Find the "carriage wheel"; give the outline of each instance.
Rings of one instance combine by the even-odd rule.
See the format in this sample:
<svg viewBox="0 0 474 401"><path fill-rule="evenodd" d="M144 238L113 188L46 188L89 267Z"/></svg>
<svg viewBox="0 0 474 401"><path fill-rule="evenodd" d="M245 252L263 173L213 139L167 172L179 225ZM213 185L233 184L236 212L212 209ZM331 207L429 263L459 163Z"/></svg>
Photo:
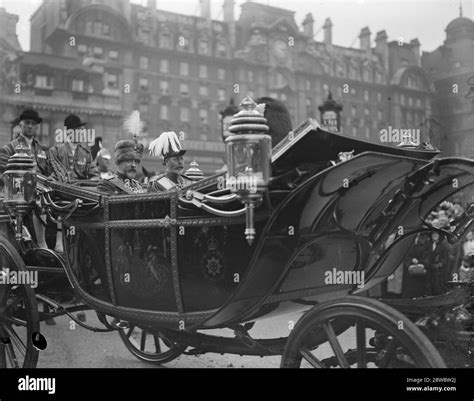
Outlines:
<svg viewBox="0 0 474 401"><path fill-rule="evenodd" d="M120 337L129 351L135 356L142 361L159 365L169 362L180 356L186 347L175 343L162 333L158 331L151 332L149 329L139 327L131 324L130 327L119 331Z"/></svg>
<svg viewBox="0 0 474 401"><path fill-rule="evenodd" d="M447 366L434 346L415 324L396 310L376 300L359 297L347 297L342 299L329 301L313 307L299 320L289 337L281 362L281 368L311 367L320 368L340 367L345 368L355 367L404 368L421 367L443 368ZM333 329L347 324L348 329L343 332Z"/></svg>
<svg viewBox="0 0 474 401"><path fill-rule="evenodd" d="M38 333L40 328L37 302L34 291L31 286L26 284L20 285L9 285L1 283L0 286L0 368L33 368L37 365L39 351L32 345L33 333ZM9 269L9 272L26 272L26 267L22 259L12 244L10 244L6 238L0 235L0 275L3 269Z"/></svg>

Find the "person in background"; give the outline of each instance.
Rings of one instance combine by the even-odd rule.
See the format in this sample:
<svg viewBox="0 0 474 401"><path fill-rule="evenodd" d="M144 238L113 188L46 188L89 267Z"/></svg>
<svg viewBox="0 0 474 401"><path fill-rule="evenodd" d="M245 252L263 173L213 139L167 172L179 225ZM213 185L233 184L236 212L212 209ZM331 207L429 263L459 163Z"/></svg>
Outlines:
<svg viewBox="0 0 474 401"><path fill-rule="evenodd" d="M151 155L161 157L163 158L163 163L166 167L166 171L164 173L157 175L149 180L148 187L148 192L159 192L169 190L177 187L182 188L193 183L193 181L191 180L182 173L184 169L184 160L183 155L187 152L182 147L175 132L164 132L156 139L150 143L149 148Z"/></svg>
<svg viewBox="0 0 474 401"><path fill-rule="evenodd" d="M111 157L110 153L107 149L103 148L102 147L97 154L95 161L97 167L99 171L100 179L108 179L113 178L114 174L110 169L110 163Z"/></svg>
<svg viewBox="0 0 474 401"><path fill-rule="evenodd" d="M429 249L429 239L427 234L423 233L419 233L416 237L414 243L411 248L410 248L404 261L404 276L402 294L402 298L412 298L427 295L428 289L427 276L427 269Z"/></svg>
<svg viewBox="0 0 474 401"><path fill-rule="evenodd" d="M439 295L444 293L446 283L449 279L448 275L449 247L444 239L442 241L438 232L433 232L431 236L431 240L429 244L429 248L427 264L429 295Z"/></svg>
<svg viewBox="0 0 474 401"><path fill-rule="evenodd" d="M133 140L120 140L115 146L115 162L118 168L117 172L113 177L105 179L101 179L98 184L97 189L102 192L112 195L146 193L146 189L135 178L137 173L137 169L141 162L143 151L143 145L135 143Z"/></svg>

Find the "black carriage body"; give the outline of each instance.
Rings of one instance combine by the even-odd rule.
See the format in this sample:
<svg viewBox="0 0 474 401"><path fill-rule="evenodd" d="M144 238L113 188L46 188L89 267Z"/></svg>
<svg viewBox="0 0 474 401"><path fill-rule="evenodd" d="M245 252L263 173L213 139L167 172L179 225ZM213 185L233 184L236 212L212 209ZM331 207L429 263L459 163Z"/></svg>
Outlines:
<svg viewBox="0 0 474 401"><path fill-rule="evenodd" d="M438 153L387 147L324 131L312 120L300 125L291 141L286 139L275 147L272 159L273 180L262 204L256 211L257 236L252 246L248 245L244 237L245 217L217 217L201 209L189 207L176 190L160 194L105 196L93 191L57 183L49 184L55 196L62 199L84 199L97 203L93 211L73 214L65 223L66 271L71 282L84 301L98 311L129 321L150 326L189 329L224 327L285 311L287 306L302 311L317 302L367 290L381 282L399 265L417 232L428 229L421 220L440 201L471 184L474 179L474 162L466 159L433 159ZM326 276L333 270L365 273L364 287L327 283ZM215 191L223 175L217 175L197 182L188 188L204 193ZM332 165L339 152L353 151L356 155L350 160ZM390 245L386 239L402 227L402 231Z"/></svg>

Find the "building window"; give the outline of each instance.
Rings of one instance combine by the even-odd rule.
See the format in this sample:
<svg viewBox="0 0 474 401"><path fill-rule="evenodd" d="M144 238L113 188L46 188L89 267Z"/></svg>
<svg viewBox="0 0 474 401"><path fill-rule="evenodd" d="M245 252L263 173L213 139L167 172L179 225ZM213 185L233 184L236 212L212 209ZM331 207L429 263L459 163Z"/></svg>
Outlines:
<svg viewBox="0 0 474 401"><path fill-rule="evenodd" d="M413 106L413 100L410 96L408 99L408 106L411 107Z"/></svg>
<svg viewBox="0 0 474 401"><path fill-rule="evenodd" d="M75 91L80 92L84 91L84 82L85 81L81 80L74 79L72 82L72 90Z"/></svg>
<svg viewBox="0 0 474 401"><path fill-rule="evenodd" d="M184 76L188 76L189 72L189 67L188 63L184 62L180 62L180 75Z"/></svg>
<svg viewBox="0 0 474 401"><path fill-rule="evenodd" d="M254 80L254 75L253 71L248 71L247 78L248 78L248 82L251 82L251 84Z"/></svg>
<svg viewBox="0 0 474 401"><path fill-rule="evenodd" d="M167 105L161 105L160 108L160 118L164 120L168 120L169 118L169 106Z"/></svg>
<svg viewBox="0 0 474 401"><path fill-rule="evenodd" d="M421 107L421 100L422 99L418 98L416 100L416 107Z"/></svg>
<svg viewBox="0 0 474 401"><path fill-rule="evenodd" d="M226 99L226 94L225 89L218 89L218 100L221 101L225 101Z"/></svg>
<svg viewBox="0 0 474 401"><path fill-rule="evenodd" d="M77 49L79 53L87 53L87 45L83 44L79 44Z"/></svg>
<svg viewBox="0 0 474 401"><path fill-rule="evenodd" d="M249 90L248 92L247 90L247 96L248 96L253 99L255 99L254 91Z"/></svg>
<svg viewBox="0 0 474 401"><path fill-rule="evenodd" d="M199 111L200 123L203 125L207 125L208 123L208 110L204 109L200 109Z"/></svg>
<svg viewBox="0 0 474 401"><path fill-rule="evenodd" d="M110 50L108 54L110 59L114 59L114 60L118 59L118 51L116 50Z"/></svg>
<svg viewBox="0 0 474 401"><path fill-rule="evenodd" d="M110 34L110 25L106 24L103 24L102 29L102 34L105 36L109 36Z"/></svg>
<svg viewBox="0 0 474 401"><path fill-rule="evenodd" d="M367 132L365 134L367 139L370 139L370 128L371 127L367 126L365 131Z"/></svg>
<svg viewBox="0 0 474 401"><path fill-rule="evenodd" d="M383 118L383 114L381 110L378 110L377 115L378 120L381 121Z"/></svg>
<svg viewBox="0 0 474 401"><path fill-rule="evenodd" d="M160 41L159 39L160 47L160 48L169 49L172 47L171 44L171 38L170 34L166 33L162 33L160 36Z"/></svg>
<svg viewBox="0 0 474 401"><path fill-rule="evenodd" d="M221 80L225 80L225 69L221 68L219 68L218 71L218 79Z"/></svg>
<svg viewBox="0 0 474 401"><path fill-rule="evenodd" d="M117 74L112 74L108 73L106 78L106 82L107 88L112 89L117 89L118 87L118 78Z"/></svg>
<svg viewBox="0 0 474 401"><path fill-rule="evenodd" d="M182 83L180 85L180 94L184 96L188 96L189 94L189 88L188 84Z"/></svg>
<svg viewBox="0 0 474 401"><path fill-rule="evenodd" d="M139 61L139 65L141 69L148 69L149 67L149 58L145 56L141 56Z"/></svg>
<svg viewBox="0 0 474 401"><path fill-rule="evenodd" d="M94 49L94 56L101 58L103 55L103 48L98 46L95 46Z"/></svg>
<svg viewBox="0 0 474 401"><path fill-rule="evenodd" d="M160 81L160 92L162 95L166 95L169 94L169 83L166 81Z"/></svg>
<svg viewBox="0 0 474 401"><path fill-rule="evenodd" d="M357 128L358 127L354 126L352 128L352 134L353 136L357 136Z"/></svg>
<svg viewBox="0 0 474 401"><path fill-rule="evenodd" d="M207 78L208 76L208 70L206 65L200 65L199 68L199 78Z"/></svg>
<svg viewBox="0 0 474 401"><path fill-rule="evenodd" d="M169 63L167 59L161 59L160 62L160 72L163 73L168 73L169 71Z"/></svg>
<svg viewBox="0 0 474 401"><path fill-rule="evenodd" d="M189 109L186 107L181 107L180 110L180 121L183 122L188 122L189 120Z"/></svg>
<svg viewBox="0 0 474 401"><path fill-rule="evenodd" d="M357 112L357 108L354 104L352 107L351 114L352 112L352 116L356 116Z"/></svg>
<svg viewBox="0 0 474 401"><path fill-rule="evenodd" d="M216 55L219 57L226 57L227 55L227 47L223 42L222 44L221 42L217 44Z"/></svg>
<svg viewBox="0 0 474 401"><path fill-rule="evenodd" d="M400 96L400 103L403 105L405 105L405 97L402 93Z"/></svg>
<svg viewBox="0 0 474 401"><path fill-rule="evenodd" d="M142 90L148 90L148 79L146 78L140 78L139 81L139 88Z"/></svg>
<svg viewBox="0 0 474 401"><path fill-rule="evenodd" d="M208 55L209 49L208 41L206 40L200 40L199 42L198 49L198 53L202 55Z"/></svg>
<svg viewBox="0 0 474 401"><path fill-rule="evenodd" d="M305 89L306 91L310 91L311 89L311 82L309 80L305 80Z"/></svg>
<svg viewBox="0 0 474 401"><path fill-rule="evenodd" d="M364 99L365 101L369 101L369 92L370 91L366 90L364 92Z"/></svg>
<svg viewBox="0 0 474 401"><path fill-rule="evenodd" d="M202 96L208 96L208 87L206 86L200 86L199 89L199 95Z"/></svg>
<svg viewBox="0 0 474 401"><path fill-rule="evenodd" d="M178 50L189 52L191 49L190 45L190 41L188 37L183 35L179 35L178 42Z"/></svg>
<svg viewBox="0 0 474 401"><path fill-rule="evenodd" d="M48 76L44 75L36 75L35 83L35 87L40 88L49 88L51 85L51 80Z"/></svg>
<svg viewBox="0 0 474 401"><path fill-rule="evenodd" d="M377 101L380 102L382 101L382 95L379 91L377 94Z"/></svg>
<svg viewBox="0 0 474 401"><path fill-rule="evenodd" d="M369 116L370 115L370 111L369 108L365 108L364 112L365 116Z"/></svg>

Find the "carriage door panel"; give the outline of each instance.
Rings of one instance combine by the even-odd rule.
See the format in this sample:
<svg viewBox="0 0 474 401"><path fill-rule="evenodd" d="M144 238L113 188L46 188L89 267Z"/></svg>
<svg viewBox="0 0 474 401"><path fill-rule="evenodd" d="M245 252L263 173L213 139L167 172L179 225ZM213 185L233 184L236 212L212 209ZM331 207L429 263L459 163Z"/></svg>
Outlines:
<svg viewBox="0 0 474 401"><path fill-rule="evenodd" d="M167 312L177 312L177 305L173 282L171 244L173 228L157 226L157 220L165 218L169 214L170 200L156 200L152 202L132 202L110 205L110 247L109 251L113 285L115 292L117 304L121 306Z"/></svg>

